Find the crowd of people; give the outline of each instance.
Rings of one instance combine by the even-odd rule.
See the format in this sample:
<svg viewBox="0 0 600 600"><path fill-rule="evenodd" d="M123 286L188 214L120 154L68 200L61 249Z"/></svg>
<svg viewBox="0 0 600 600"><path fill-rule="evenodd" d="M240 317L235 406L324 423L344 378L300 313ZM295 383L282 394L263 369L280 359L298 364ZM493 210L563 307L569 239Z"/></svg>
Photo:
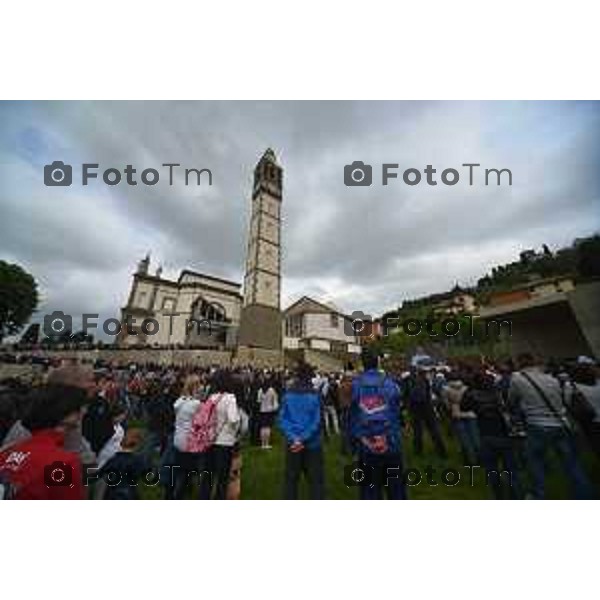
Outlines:
<svg viewBox="0 0 600 600"><path fill-rule="evenodd" d="M0 497L21 499L140 499L140 481L158 486L164 499L236 499L241 497L244 447L252 443L266 453L278 450L272 439L274 427L282 434L286 467L281 483L281 498L298 499L302 477L306 477L310 499L328 498L323 438L339 439L328 450L342 455L367 482L349 481L361 499L405 499L411 494L405 477L407 444L411 443L415 457L432 451L441 462L448 459L450 442L459 446L463 465L479 465L485 469L492 498L544 498L547 493L548 457L555 453L561 474L570 482L572 498L595 498L597 491L583 455L600 456L600 385L595 361L581 356L572 364L552 363L542 366L529 354L520 355L516 363L457 362L441 365L418 363L385 371L378 355L367 348L363 353L360 370L349 363L342 372L315 372L306 362L291 369L228 368L68 362L43 365L43 372L27 384L16 378L0 382ZM425 434L431 439L431 451L424 441Z"/></svg>

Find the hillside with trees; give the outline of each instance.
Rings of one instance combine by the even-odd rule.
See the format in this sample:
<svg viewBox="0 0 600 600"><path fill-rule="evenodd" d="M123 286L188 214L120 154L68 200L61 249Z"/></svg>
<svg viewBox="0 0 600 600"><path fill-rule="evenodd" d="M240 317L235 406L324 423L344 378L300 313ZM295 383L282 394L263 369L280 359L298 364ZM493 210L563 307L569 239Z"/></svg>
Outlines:
<svg viewBox="0 0 600 600"><path fill-rule="evenodd" d="M541 251L527 250L521 252L518 260L508 264L493 267L491 271L480 278L474 287L461 287L457 284L449 291L404 301L396 310L388 311L381 316L381 324L394 317L402 323L412 319L417 319L424 323L427 318L438 323L431 331L439 332L441 319L456 318L460 324L460 332L456 337L430 336L425 328L417 335L409 335L400 328L390 329L389 334L374 341L382 352L393 354L404 354L419 346L433 353L451 354L453 350L468 351L475 348L489 354L502 350L503 345L498 339L488 335L484 323L477 319L471 319L467 314L443 315L443 304L458 294L471 294L479 305L484 305L492 293L506 291L539 280L557 277L572 277L577 283L600 278L600 233L589 237L576 239L571 245L553 252L544 244Z"/></svg>

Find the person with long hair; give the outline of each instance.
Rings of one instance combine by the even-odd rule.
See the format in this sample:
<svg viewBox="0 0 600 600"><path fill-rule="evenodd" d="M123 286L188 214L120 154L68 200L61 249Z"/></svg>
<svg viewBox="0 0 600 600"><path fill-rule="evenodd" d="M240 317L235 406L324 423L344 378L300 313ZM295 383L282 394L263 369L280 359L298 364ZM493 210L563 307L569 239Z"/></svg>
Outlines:
<svg viewBox="0 0 600 600"><path fill-rule="evenodd" d="M269 449L273 448L270 444L271 431L279 405L279 399L272 380L267 380L261 386L258 391L257 401L259 405L260 423L260 436L262 449Z"/></svg>
<svg viewBox="0 0 600 600"><path fill-rule="evenodd" d="M206 458L200 484L200 499L226 499L234 453L239 449L239 441L243 427L243 415L238 406L235 392L237 387L230 373L220 369L213 376L211 382L211 393L207 401L215 402L216 418L216 435L213 445L206 451Z"/></svg>
<svg viewBox="0 0 600 600"><path fill-rule="evenodd" d="M202 466L201 453L189 452L187 446L189 437L192 427L192 420L201 403L199 396L202 383L198 375L190 374L184 380L180 397L174 402L175 420L175 426L171 459L171 464L164 464L165 469L169 474L169 480L167 484L167 499L183 499L190 476L195 472L200 473Z"/></svg>
<svg viewBox="0 0 600 600"><path fill-rule="evenodd" d="M514 450L514 440L510 437L511 429L511 415L514 409L506 404L493 378L484 368L472 371L465 376L467 388L463 393L460 403L460 409L463 414L473 412L477 418L477 425L480 437L480 455L482 464L486 471L486 481L491 485L493 493L496 499L519 499L523 497L523 490L521 486L521 478Z"/></svg>

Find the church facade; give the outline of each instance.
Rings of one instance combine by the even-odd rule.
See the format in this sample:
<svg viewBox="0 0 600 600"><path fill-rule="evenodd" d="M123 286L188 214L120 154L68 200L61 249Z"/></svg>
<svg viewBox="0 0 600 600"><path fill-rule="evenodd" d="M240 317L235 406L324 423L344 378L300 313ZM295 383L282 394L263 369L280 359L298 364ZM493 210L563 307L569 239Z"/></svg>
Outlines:
<svg viewBox="0 0 600 600"><path fill-rule="evenodd" d="M149 274L150 257L146 256L139 264L133 279L127 304L122 310L121 320L123 324L119 341L120 346L170 346L200 348L231 348L235 347L242 303L241 284L205 274L184 270L176 281L162 278L160 269L153 275ZM150 320L157 322L156 327ZM144 321L147 325L144 331Z"/></svg>
<svg viewBox="0 0 600 600"><path fill-rule="evenodd" d="M140 261L132 279L128 300L121 312L122 327L118 342L121 347L138 348L152 347L176 349L210 349L230 352L230 359L237 364L260 364L272 366L283 364L284 349L288 358L304 359L318 365L325 355L340 361L356 357L360 351L360 338L347 335L347 322L350 318L334 307L306 297L294 303L282 315L281 304L281 214L283 183L283 170L272 150L268 148L255 167L243 284L211 275L188 270L182 271L176 280L163 278L160 266L154 274L150 274L150 255Z"/></svg>
<svg viewBox="0 0 600 600"><path fill-rule="evenodd" d="M231 349L257 349L277 353L282 353L281 282L281 211L283 172L273 151L269 148L263 155L255 168L243 291L241 283L189 270L182 271L177 281L163 278L160 266L154 275L150 274L150 255L141 260L133 277L127 303L121 310L122 329L117 341L121 347L141 346Z"/></svg>

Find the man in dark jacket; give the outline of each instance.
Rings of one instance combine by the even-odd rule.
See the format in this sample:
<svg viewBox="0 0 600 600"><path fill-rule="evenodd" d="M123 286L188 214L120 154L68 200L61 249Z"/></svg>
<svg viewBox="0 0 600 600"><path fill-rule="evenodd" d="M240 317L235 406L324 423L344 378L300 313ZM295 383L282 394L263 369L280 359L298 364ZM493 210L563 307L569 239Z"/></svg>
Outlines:
<svg viewBox="0 0 600 600"><path fill-rule="evenodd" d="M414 450L416 455L421 455L423 451L423 429L426 428L431 436L436 452L442 458L447 458L447 452L443 441L441 435L439 422L435 414L433 407L431 386L424 368L417 367L409 378L407 391L408 407L411 416L414 436Z"/></svg>
<svg viewBox="0 0 600 600"><path fill-rule="evenodd" d="M467 380L468 388L464 394L461 404L461 409L465 411L474 411L477 417L480 440L480 452L481 460L486 471L486 482L492 485L493 493L497 499L502 499L506 496L512 499L522 498L522 492L518 470L513 447L515 441L509 436L510 430L510 420L511 413L492 377L481 370L471 375Z"/></svg>

